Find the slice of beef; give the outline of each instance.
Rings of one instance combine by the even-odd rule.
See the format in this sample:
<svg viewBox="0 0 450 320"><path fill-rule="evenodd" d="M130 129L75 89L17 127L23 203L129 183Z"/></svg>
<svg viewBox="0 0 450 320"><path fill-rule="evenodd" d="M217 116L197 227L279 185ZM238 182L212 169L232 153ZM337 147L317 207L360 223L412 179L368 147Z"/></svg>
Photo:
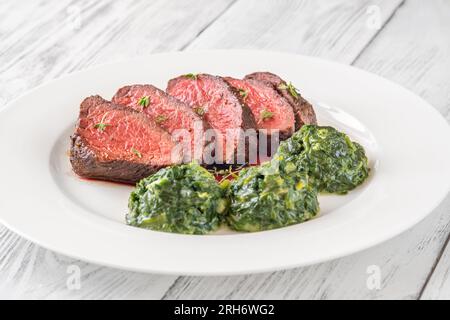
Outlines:
<svg viewBox="0 0 450 320"><path fill-rule="evenodd" d="M205 74L193 75L191 74L178 77L169 81L167 89L167 93L186 103L206 120L215 131L217 135L215 141L215 164L241 164L242 157L246 158L247 154L243 155L242 152L248 153L248 144L242 149L242 141L246 141L245 134L250 133L249 129L253 129L253 133L256 133L256 123L251 111L242 101L238 93L221 78L216 76Z"/></svg>
<svg viewBox="0 0 450 320"><path fill-rule="evenodd" d="M278 76L272 73L268 72L256 72L251 74L246 75L244 79L253 79L265 82L268 85L275 88L291 105L294 111L295 117L295 129L298 130L304 124L317 124L316 116L312 105L300 95L293 85L288 83Z"/></svg>
<svg viewBox="0 0 450 320"><path fill-rule="evenodd" d="M261 81L250 79L242 80L229 77L225 77L224 80L232 86L237 89L239 93L244 100L245 104L250 108L256 121L257 127L259 130L264 129L266 133L270 136L274 130L279 132L280 138L281 140L285 140L293 134L295 126L294 112L289 102L285 99L272 87Z"/></svg>
<svg viewBox="0 0 450 320"><path fill-rule="evenodd" d="M99 96L92 96L87 98L81 103L79 117L75 132L71 138L72 142L70 153L70 159L74 172L82 177L110 181L129 183L134 183L163 167L180 162L182 154L178 152L176 144L168 133L158 126L144 115L129 108L112 104Z"/></svg>
<svg viewBox="0 0 450 320"><path fill-rule="evenodd" d="M134 85L123 87L119 89L112 99L113 103L126 106L143 113L148 116L151 120L173 135L173 137L183 145L184 162L189 162L193 159L202 160L203 151L207 144L204 134L204 130L209 128L208 124L186 104L163 91L151 85Z"/></svg>

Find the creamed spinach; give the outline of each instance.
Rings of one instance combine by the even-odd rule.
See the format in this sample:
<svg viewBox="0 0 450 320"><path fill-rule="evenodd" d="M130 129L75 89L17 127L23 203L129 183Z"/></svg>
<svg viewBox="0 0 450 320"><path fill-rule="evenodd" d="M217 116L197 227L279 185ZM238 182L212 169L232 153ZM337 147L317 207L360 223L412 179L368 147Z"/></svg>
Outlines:
<svg viewBox="0 0 450 320"><path fill-rule="evenodd" d="M306 176L301 180L297 175L296 180L287 175L281 175L277 166L270 162L259 166L251 167L242 170L237 179L230 185L230 195L231 201L230 212L227 217L227 221L230 227L235 230L252 232L278 228L302 222L312 218L318 213L319 209L316 190L309 185Z"/></svg>
<svg viewBox="0 0 450 320"><path fill-rule="evenodd" d="M368 159L362 146L355 142L351 141L348 136L332 127L311 125L305 125L299 130L293 136L281 144L274 159L279 161L281 170L289 174L306 174L309 178L310 183L320 192L327 192L331 193L344 194L361 184L369 175Z"/></svg>
<svg viewBox="0 0 450 320"><path fill-rule="evenodd" d="M213 175L196 163L178 165L162 169L148 178L142 179L131 194L129 201L129 213L126 218L127 224L153 230L189 234L205 234L218 228L228 207L228 201L225 196L225 192L217 183Z"/></svg>

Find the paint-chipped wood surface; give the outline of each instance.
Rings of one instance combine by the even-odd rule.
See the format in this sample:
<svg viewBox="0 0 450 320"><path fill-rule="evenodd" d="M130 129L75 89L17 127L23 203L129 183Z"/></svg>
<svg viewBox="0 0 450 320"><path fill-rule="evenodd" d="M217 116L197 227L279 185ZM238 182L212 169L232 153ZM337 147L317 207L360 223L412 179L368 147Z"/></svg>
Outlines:
<svg viewBox="0 0 450 320"><path fill-rule="evenodd" d="M221 48L246 48L292 52L316 56L354 65L399 83L426 99L450 122L450 0L391 0L363 1L359 0L281 1L274 0L104 1L36 1L30 2L3 0L0 6L0 109L13 99L41 83L90 66L118 61L155 52ZM430 216L410 230L383 244L352 256L309 267L264 274L227 277L182 277L142 274L118 270L86 263L51 252L27 241L0 225L0 298L87 299L214 299L218 298L265 299L344 299L348 298L369 299L437 299L450 297L450 249L447 244L450 230L450 197L446 198ZM79 270L81 278L79 286L72 281L73 270ZM380 274L379 286L372 278Z"/></svg>

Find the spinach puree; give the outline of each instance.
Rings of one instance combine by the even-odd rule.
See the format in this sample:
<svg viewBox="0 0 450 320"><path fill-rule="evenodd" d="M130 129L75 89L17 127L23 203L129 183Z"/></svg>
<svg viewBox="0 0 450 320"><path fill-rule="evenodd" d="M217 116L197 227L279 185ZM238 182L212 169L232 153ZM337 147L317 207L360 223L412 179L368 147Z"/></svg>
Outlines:
<svg viewBox="0 0 450 320"><path fill-rule="evenodd" d="M316 191L307 182L306 176L301 179L299 175L293 178L287 175L281 175L277 166L270 162L260 166L243 169L236 180L232 182L229 190L231 199L230 213L227 217L227 222L232 229L239 231L246 231L251 232L278 228L305 221L315 216L319 210Z"/></svg>
<svg viewBox="0 0 450 320"><path fill-rule="evenodd" d="M189 234L205 234L218 228L223 216L227 212L228 202L225 196L225 192L215 180L213 175L196 163L178 165L162 169L153 175L140 181L131 195L129 201L129 213L126 217L127 224L144 228L162 231Z"/></svg>
<svg viewBox="0 0 450 320"><path fill-rule="evenodd" d="M281 171L290 175L295 174L308 175L311 184L320 192L324 191L331 193L344 194L358 186L368 177L369 173L368 161L362 146L357 143L350 140L348 136L332 127L311 125L305 125L290 138L281 144L274 159L279 161Z"/></svg>
<svg viewBox="0 0 450 320"><path fill-rule="evenodd" d="M299 131L281 144L275 156L271 161L260 166L248 167L241 170L234 181L225 180L219 185L212 174L196 163L173 166L161 170L155 174L140 181L131 195L129 201L129 213L126 218L128 224L139 227L162 231L189 234L205 234L218 228L223 220L234 230L253 232L278 228L306 221L316 216L319 210L317 192L326 192L344 194L362 183L369 175L368 161L363 148L357 143L350 140L348 136L331 127L304 125Z"/></svg>

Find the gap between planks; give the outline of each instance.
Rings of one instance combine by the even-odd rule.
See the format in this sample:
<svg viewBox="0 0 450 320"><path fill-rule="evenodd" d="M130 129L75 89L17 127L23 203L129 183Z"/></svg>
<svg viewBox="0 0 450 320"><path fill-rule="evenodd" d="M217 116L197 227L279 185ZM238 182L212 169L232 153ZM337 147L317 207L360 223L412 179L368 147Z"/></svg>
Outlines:
<svg viewBox="0 0 450 320"><path fill-rule="evenodd" d="M349 64L352 65L352 66L356 64L359 59L366 50L366 49L370 47L373 42L389 23L395 15L400 8L404 5L406 0L402 0L398 5L391 13L387 18L383 25L377 31L373 36L361 50L355 57L351 63Z"/></svg>
<svg viewBox="0 0 450 320"><path fill-rule="evenodd" d="M417 300L422 300L423 295L429 284L431 279L436 270L436 269L440 262L447 248L450 248L448 245L450 240L450 234L449 234L438 255L426 279L419 293Z"/></svg>

